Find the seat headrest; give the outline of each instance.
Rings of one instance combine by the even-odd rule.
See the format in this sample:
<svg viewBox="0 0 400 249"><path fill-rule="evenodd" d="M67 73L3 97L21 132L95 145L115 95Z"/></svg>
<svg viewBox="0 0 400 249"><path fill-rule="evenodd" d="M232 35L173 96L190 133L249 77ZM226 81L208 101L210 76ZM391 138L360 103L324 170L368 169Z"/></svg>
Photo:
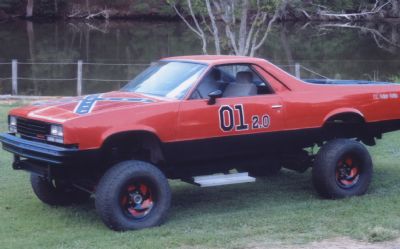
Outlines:
<svg viewBox="0 0 400 249"><path fill-rule="evenodd" d="M241 71L236 74L236 83L239 84L247 84L252 83L253 80L253 76L251 72L245 71Z"/></svg>

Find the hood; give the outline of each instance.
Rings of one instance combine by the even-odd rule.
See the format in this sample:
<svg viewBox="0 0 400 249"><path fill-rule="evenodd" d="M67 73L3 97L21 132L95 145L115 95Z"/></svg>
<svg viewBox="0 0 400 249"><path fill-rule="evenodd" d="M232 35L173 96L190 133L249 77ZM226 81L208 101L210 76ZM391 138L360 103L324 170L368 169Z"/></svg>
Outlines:
<svg viewBox="0 0 400 249"><path fill-rule="evenodd" d="M124 92L111 92L109 93L88 95L81 97L68 97L55 100L44 101L36 102L28 106L15 109L9 113L10 114L32 119L60 123L82 116L110 110L123 107L129 107L146 105L163 101L157 98L140 95L136 93Z"/></svg>

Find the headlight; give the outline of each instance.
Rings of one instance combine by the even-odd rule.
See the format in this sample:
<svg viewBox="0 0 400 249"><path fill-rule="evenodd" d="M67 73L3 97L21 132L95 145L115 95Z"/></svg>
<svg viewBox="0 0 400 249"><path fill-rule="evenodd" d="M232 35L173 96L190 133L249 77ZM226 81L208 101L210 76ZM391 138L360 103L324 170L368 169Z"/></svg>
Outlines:
<svg viewBox="0 0 400 249"><path fill-rule="evenodd" d="M64 137L63 131L63 127L60 125L51 125L50 131L50 135L45 139L50 142L62 143L64 142L63 135Z"/></svg>
<svg viewBox="0 0 400 249"><path fill-rule="evenodd" d="M16 133L17 131L17 118L14 116L9 116L9 131L13 133Z"/></svg>
<svg viewBox="0 0 400 249"><path fill-rule="evenodd" d="M17 124L17 118L14 116L10 116L10 125L12 126L16 126Z"/></svg>
<svg viewBox="0 0 400 249"><path fill-rule="evenodd" d="M51 135L56 136L64 137L63 136L63 127L59 125L51 125Z"/></svg>

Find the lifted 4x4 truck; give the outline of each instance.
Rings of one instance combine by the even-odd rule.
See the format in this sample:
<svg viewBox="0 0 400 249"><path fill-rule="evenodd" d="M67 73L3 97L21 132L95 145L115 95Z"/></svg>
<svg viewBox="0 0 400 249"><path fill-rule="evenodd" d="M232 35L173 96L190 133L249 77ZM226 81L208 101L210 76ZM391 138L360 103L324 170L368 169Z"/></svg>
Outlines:
<svg viewBox="0 0 400 249"><path fill-rule="evenodd" d="M232 56L185 56L162 59L137 76L119 91L36 103L11 110L8 117L10 131L0 135L4 149L14 154L13 168L30 172L33 191L42 202L51 205L65 205L85 200L94 194L96 210L103 221L109 228L116 230L130 230L160 225L165 218L171 202L171 194L168 179L178 179L201 186L211 186L255 181L255 177L276 173L283 167L302 172L312 166L312 178L316 191L325 198L341 198L364 194L371 181L373 167L370 155L362 143L372 146L383 133L400 129L400 86L383 82L316 80L299 80L263 59ZM310 149L316 146L321 147L315 156Z"/></svg>

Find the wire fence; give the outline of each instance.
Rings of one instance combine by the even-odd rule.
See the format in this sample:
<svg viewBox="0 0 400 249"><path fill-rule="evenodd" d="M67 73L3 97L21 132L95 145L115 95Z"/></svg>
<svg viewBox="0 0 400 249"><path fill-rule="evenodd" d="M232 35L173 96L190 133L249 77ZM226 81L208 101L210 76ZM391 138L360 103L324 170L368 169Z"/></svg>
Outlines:
<svg viewBox="0 0 400 249"><path fill-rule="evenodd" d="M125 83L132 79L132 77L151 64L149 63L99 63L85 62L81 60L74 62L70 61L60 62L61 61L51 62L19 61L14 59L10 62L0 62L0 95L52 95L61 95L68 96L77 95L79 96L85 93L114 90L119 88Z"/></svg>
<svg viewBox="0 0 400 249"><path fill-rule="evenodd" d="M8 95L15 96L20 95L47 96L58 95L71 96L75 95L79 96L83 94L114 90L118 89L151 63L99 63L85 62L81 60L74 62L69 61L65 62L21 62L15 59L10 62L0 62L0 95ZM305 72L324 78L328 78L295 62L295 65L280 65L281 68L291 73L298 78L301 78L301 72Z"/></svg>

